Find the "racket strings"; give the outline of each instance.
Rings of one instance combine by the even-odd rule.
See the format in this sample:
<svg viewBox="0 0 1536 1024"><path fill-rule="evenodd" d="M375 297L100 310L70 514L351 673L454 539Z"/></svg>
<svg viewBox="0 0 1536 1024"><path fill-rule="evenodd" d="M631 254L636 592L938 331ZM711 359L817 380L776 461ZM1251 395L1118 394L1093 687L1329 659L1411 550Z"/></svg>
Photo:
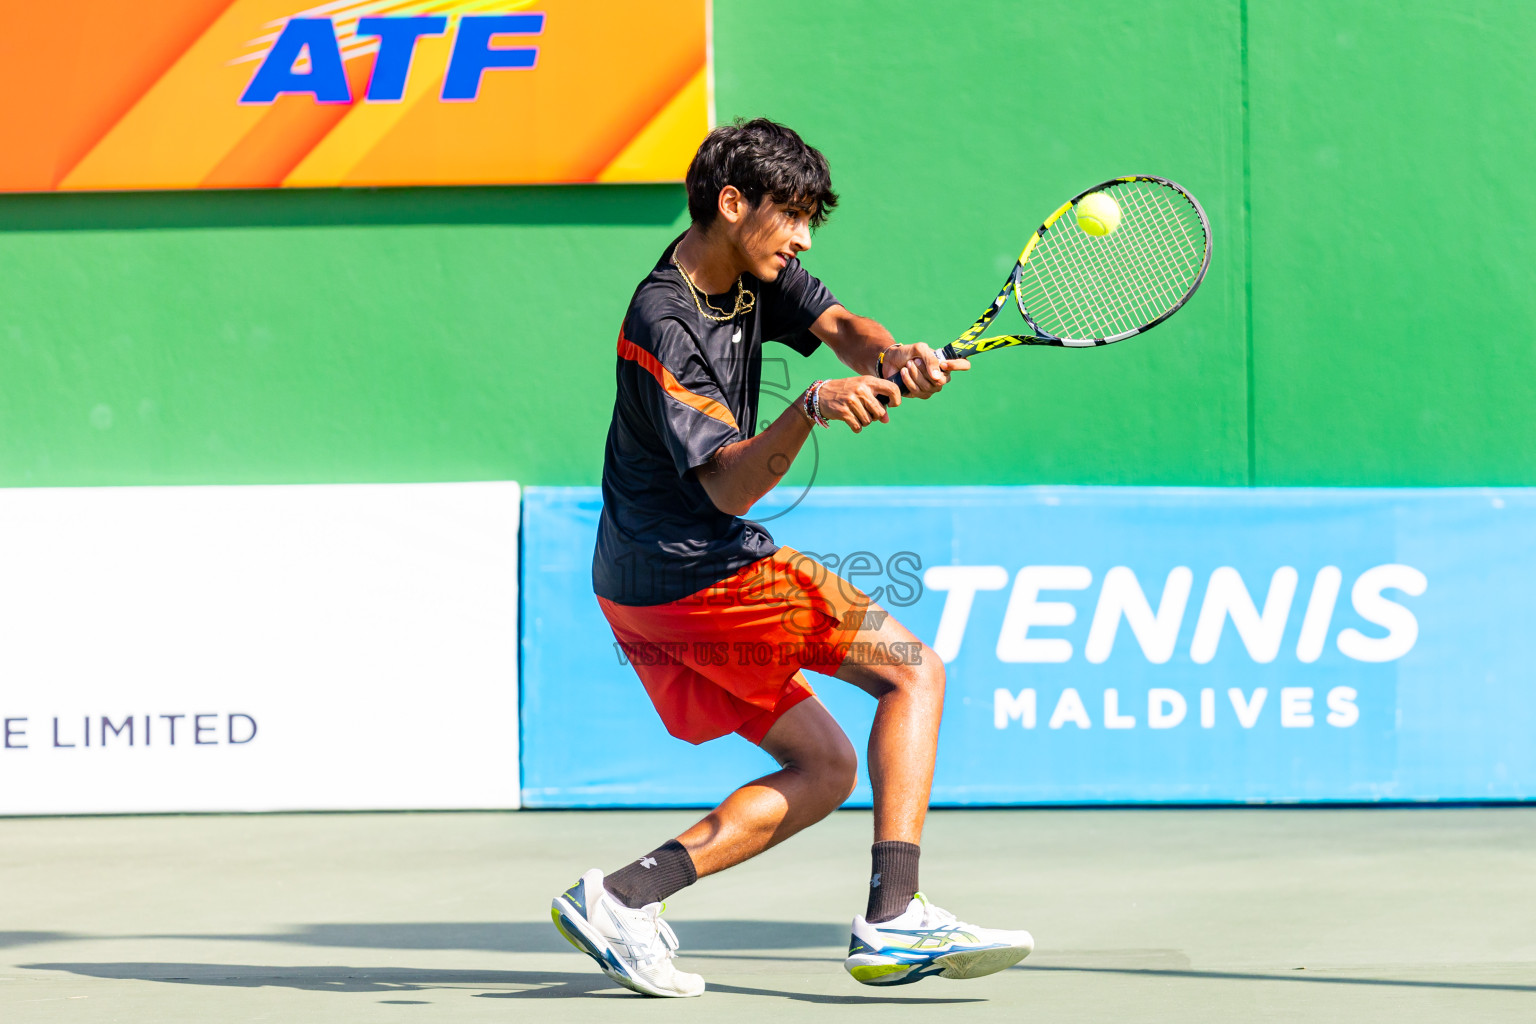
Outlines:
<svg viewBox="0 0 1536 1024"><path fill-rule="evenodd" d="M1149 202L1145 194L1124 190L1117 190L1127 192L1122 210L1122 224L1128 219L1140 229L1122 236L1118 230L1103 239L1108 245L1100 247L1109 259L1122 265L1128 275L1136 268L1145 270L1152 297L1170 308L1179 301L1203 263L1204 245L1196 246L1182 222L1170 217L1171 202ZM1152 194L1159 199L1171 200L1176 195L1169 190L1156 186L1164 195Z"/></svg>
<svg viewBox="0 0 1536 1024"><path fill-rule="evenodd" d="M1025 264L1026 276L1021 276L1021 284L1033 284L1028 301L1023 298L1024 290L1019 291L1021 311L1032 308L1037 323L1052 333L1061 335L1063 327L1090 323L1094 318L1086 304L1091 288L1083 267L1075 262L1060 258L1062 240L1052 227L1037 246L1035 257ZM1041 317L1038 311L1041 301L1051 310L1052 318Z"/></svg>
<svg viewBox="0 0 1536 1024"><path fill-rule="evenodd" d="M1177 272L1169 258L1169 250L1149 244L1149 239L1160 230L1150 224L1145 210L1136 202L1127 202L1122 209L1122 223L1128 221L1137 229L1121 235L1118 230L1103 240L1108 244L1095 247L1089 247L1087 251L1098 256L1098 265L1103 270L1105 264L1112 264L1125 280L1133 277L1138 267L1144 270L1148 294L1162 300L1176 299L1178 293ZM1161 228L1168 228L1164 220Z"/></svg>
<svg viewBox="0 0 1536 1024"><path fill-rule="evenodd" d="M1172 290L1168 261L1149 242L1148 220L1133 200L1123 205L1120 224L1111 235L1100 238L1085 235L1072 219L1058 237L1058 251L1065 276L1084 297L1083 307L1096 313L1096 317L1080 319L1075 325L1075 333L1097 338L1129 330L1157 315L1148 307L1177 301L1177 295L1169 295ZM1107 244L1083 244L1084 240Z"/></svg>
<svg viewBox="0 0 1536 1024"><path fill-rule="evenodd" d="M1092 336L1096 326L1103 322L1106 313L1120 315L1122 303L1107 301L1090 279L1085 260L1064 252L1060 237L1049 231L1036 250L1036 257L1026 264L1025 288L1020 289L1019 300L1022 309L1030 310L1039 325L1057 336L1076 337ZM1042 315L1043 310L1048 310L1050 315Z"/></svg>
<svg viewBox="0 0 1536 1024"><path fill-rule="evenodd" d="M1142 274L1146 298L1156 306L1158 314L1175 307L1198 274L1204 258L1203 230L1198 248L1182 222L1170 216L1173 209L1170 202L1150 201L1146 192L1123 191L1122 224L1128 221L1139 230L1122 234L1118 229L1102 239L1107 245L1097 247L1102 257L1101 262L1117 265L1125 281L1133 280L1138 272ZM1171 200L1176 194L1158 185L1152 195L1155 199ZM1128 330L1138 325L1133 323L1124 326Z"/></svg>
<svg viewBox="0 0 1536 1024"><path fill-rule="evenodd" d="M1015 296L1022 310L1041 328L1060 337L1086 340L1114 337L1138 330L1176 308L1201 275L1208 241L1197 209L1178 190L1153 182L1137 181L1117 184L1106 189L1120 207L1121 219L1115 230L1104 236L1088 236L1068 210L1048 229L1023 267Z"/></svg>
<svg viewBox="0 0 1536 1024"><path fill-rule="evenodd" d="M1083 249L1080 261L1062 263L1063 267L1069 271L1073 283L1084 298L1085 314L1080 322L1084 329L1093 330L1101 326L1118 325L1135 318L1137 297L1126 285L1126 261L1115 254L1117 266L1110 267L1111 255L1106 249ZM1095 327L1089 323L1096 316Z"/></svg>
<svg viewBox="0 0 1536 1024"><path fill-rule="evenodd" d="M1160 203L1133 203L1129 204L1131 215L1142 223L1144 234L1137 236L1126 236L1125 245L1135 245L1143 239L1156 235L1170 241L1168 246L1154 249L1142 245L1139 254L1151 260L1154 268L1166 276L1166 300L1176 303L1203 261L1204 250L1203 243L1198 247L1189 236L1184 222L1170 218L1170 206ZM1118 252L1112 243L1109 250ZM1114 235L1108 238L1113 243Z"/></svg>
<svg viewBox="0 0 1536 1024"><path fill-rule="evenodd" d="M1118 230L1106 240L1111 244L1088 248L1084 250L1098 285L1114 292L1117 300L1116 318L1112 326L1117 330L1128 330L1138 326L1139 315L1144 313L1143 300L1171 305L1177 302L1180 295L1173 271L1164 253L1146 245L1144 236L1128 232L1116 243L1113 236L1121 234ZM1143 275L1143 287L1139 293L1131 284L1138 273ZM1138 211L1131 206L1128 218L1135 224ZM1122 211L1122 226L1128 215Z"/></svg>
<svg viewBox="0 0 1536 1024"><path fill-rule="evenodd" d="M1094 273L1087 260L1063 258L1051 249L1061 248L1053 239L1053 246L1043 246L1045 258L1035 267L1026 266L1033 274L1033 290L1020 292L1020 308L1035 310L1034 315L1041 326L1060 336L1073 337L1093 336L1093 332L1109 315L1118 321L1124 314L1125 302L1113 286L1113 278L1106 274ZM1042 300L1051 312L1052 318L1040 317L1039 311Z"/></svg>
<svg viewBox="0 0 1536 1024"><path fill-rule="evenodd" d="M1057 333L1052 327L1069 322L1075 322L1080 319L1076 311L1071 311L1070 317L1057 305L1056 296L1059 290L1045 288L1036 267L1026 264L1026 271L1029 276L1021 275L1016 295L1021 312L1033 310L1033 318L1037 325L1052 333ZM1024 290L1027 284L1032 284L1028 299L1024 298ZM1049 317L1043 315L1042 306L1049 311Z"/></svg>

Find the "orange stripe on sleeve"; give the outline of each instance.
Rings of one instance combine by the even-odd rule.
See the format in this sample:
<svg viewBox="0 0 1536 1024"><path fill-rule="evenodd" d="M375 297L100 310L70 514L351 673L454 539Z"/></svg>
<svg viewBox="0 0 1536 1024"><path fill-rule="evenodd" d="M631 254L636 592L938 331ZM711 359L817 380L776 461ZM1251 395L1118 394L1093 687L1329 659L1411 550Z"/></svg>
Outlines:
<svg viewBox="0 0 1536 1024"><path fill-rule="evenodd" d="M618 354L621 358L633 361L653 376L670 397L734 429L740 429L728 407L713 399L691 392L678 382L674 375L653 355L626 338L621 332L618 341Z"/></svg>

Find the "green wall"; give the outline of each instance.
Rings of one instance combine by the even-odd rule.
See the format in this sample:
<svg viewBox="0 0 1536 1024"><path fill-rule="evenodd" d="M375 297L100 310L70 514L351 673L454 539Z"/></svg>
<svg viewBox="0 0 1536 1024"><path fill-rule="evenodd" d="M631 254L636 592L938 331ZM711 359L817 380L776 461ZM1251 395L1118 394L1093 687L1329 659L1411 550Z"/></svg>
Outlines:
<svg viewBox="0 0 1536 1024"><path fill-rule="evenodd" d="M1092 10L1069 0L961 4L715 0L716 101L720 119L763 114L789 122L828 154L843 201L804 261L854 310L883 319L903 340L949 341L989 301L1027 232L1065 197L1101 178L1142 170L1178 179L1203 200L1214 226L1215 254L1207 282L1186 311L1147 337L1101 350L999 352L935 401L905 404L889 429L818 434L823 483L1366 484L1536 484L1536 346L1535 199L1516 173L1534 164L1536 5L1462 0L1170 0ZM686 220L682 187L596 187L0 197L0 485L512 479L541 484L596 483L611 400L614 335L633 285ZM791 388L839 371L824 353L810 360L769 348L787 361Z"/></svg>
<svg viewBox="0 0 1536 1024"><path fill-rule="evenodd" d="M1255 479L1281 485L1536 484L1536 201L1536 193L1520 181L1536 162L1536 5L1525 0L1249 0Z"/></svg>

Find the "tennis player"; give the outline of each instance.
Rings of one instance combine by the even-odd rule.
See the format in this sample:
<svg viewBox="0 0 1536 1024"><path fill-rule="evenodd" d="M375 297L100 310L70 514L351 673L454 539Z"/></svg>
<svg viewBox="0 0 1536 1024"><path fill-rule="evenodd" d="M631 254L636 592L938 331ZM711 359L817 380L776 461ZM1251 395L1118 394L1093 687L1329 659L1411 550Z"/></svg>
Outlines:
<svg viewBox="0 0 1536 1024"><path fill-rule="evenodd" d="M663 253L634 294L617 341L617 395L605 453L602 511L592 572L599 604L670 734L696 745L734 732L766 750L781 768L736 790L695 826L610 874L594 868L553 901L553 919L563 935L621 985L654 996L699 996L705 981L675 968L676 935L660 917L664 901L699 878L743 862L829 815L856 786L856 751L804 677L807 669L852 683L879 702L867 748L875 811L867 910L853 920L847 971L866 984L902 984L934 975L969 979L1002 970L1027 956L1034 942L1028 932L985 929L961 922L919 893L919 856L942 708L944 673L940 658L863 593L806 556L776 545L764 528L744 517L786 472L813 429L837 422L859 433L902 402L898 374L911 398L930 399L968 362L940 359L926 344L899 345L883 326L846 309L797 259L837 201L825 158L789 128L763 119L716 128L699 148L686 177L691 227ZM756 432L762 345L777 341L806 356L825 343L854 375L814 383L763 431ZM773 650L772 666L744 654Z"/></svg>

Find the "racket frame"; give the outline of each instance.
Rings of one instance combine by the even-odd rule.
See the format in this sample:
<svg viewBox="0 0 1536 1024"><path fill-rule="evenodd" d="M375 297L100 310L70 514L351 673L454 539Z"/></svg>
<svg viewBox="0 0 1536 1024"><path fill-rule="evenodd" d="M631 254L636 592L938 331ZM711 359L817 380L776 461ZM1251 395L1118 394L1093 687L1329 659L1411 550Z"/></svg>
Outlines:
<svg viewBox="0 0 1536 1024"><path fill-rule="evenodd" d="M944 359L964 358L994 349L1022 345L1035 345L1082 348L1104 346L1144 333L1166 320L1186 303L1202 283L1210 264L1212 241L1208 217L1199 202L1184 187L1169 179L1150 175L1129 175L1109 179L1082 191L1054 211L1029 238L1007 279L991 305L956 341L946 345L940 354ZM1206 243L1202 264L1193 281L1175 304L1151 321L1128 331L1102 338L1074 339L1061 337L1041 329L1025 307L1021 291L1021 280L1024 268L1039 242L1058 220L1087 196L1119 184L1135 181L1153 182L1177 191L1197 212ZM1010 293L1032 334L979 337L1007 303Z"/></svg>

